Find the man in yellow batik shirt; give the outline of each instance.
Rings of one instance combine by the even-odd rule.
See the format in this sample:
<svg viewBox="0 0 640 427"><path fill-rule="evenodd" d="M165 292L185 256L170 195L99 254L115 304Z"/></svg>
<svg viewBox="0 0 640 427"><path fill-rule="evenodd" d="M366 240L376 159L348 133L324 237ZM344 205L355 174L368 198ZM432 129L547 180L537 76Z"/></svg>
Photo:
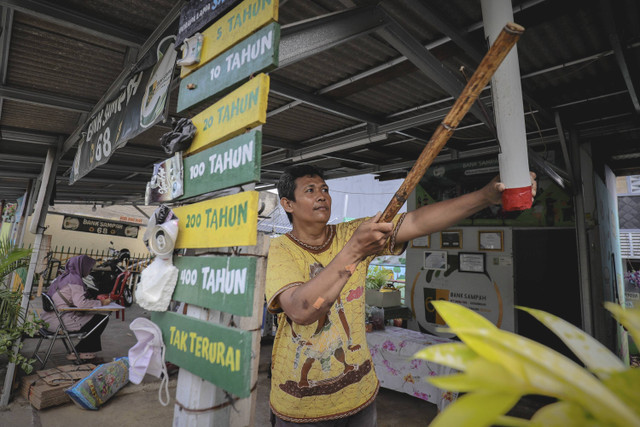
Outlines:
<svg viewBox="0 0 640 427"><path fill-rule="evenodd" d="M266 295L269 311L278 314L278 328L273 347L270 405L275 417L275 426L376 426L375 399L379 386L365 338L365 304L364 300L365 280L369 264L375 256L403 253L409 240L450 227L466 217L488 206L499 203L504 186L495 179L480 190L449 200L422 207L414 211L396 216L391 223L377 223L380 213L376 217L327 226L331 212L331 197L321 171L307 164L286 168L278 183L280 202L293 226L290 233L272 240L269 252L266 282Z"/></svg>

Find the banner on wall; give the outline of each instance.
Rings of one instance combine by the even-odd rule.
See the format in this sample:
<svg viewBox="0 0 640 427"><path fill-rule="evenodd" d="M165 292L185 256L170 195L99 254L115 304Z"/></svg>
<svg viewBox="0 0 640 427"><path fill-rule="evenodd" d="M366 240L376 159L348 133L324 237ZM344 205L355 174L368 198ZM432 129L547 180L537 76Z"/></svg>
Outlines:
<svg viewBox="0 0 640 427"><path fill-rule="evenodd" d="M127 141L140 134L161 120L164 114L177 54L174 48L177 25L171 25L148 52L136 65L135 72L124 83L120 91L107 101L103 107L87 121L83 127L82 136L75 157L69 181L72 184L100 165L106 164L116 150L126 145Z"/></svg>
<svg viewBox="0 0 640 427"><path fill-rule="evenodd" d="M85 217L70 215L65 215L62 224L62 229L69 231L78 231L105 235L127 237L137 239L140 227L114 221L110 221L100 218Z"/></svg>

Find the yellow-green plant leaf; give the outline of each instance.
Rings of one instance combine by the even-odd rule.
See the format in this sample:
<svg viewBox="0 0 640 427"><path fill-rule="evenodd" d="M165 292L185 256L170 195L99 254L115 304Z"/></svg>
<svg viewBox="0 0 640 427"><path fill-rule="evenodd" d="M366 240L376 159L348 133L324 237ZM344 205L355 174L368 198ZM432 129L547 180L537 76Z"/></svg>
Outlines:
<svg viewBox="0 0 640 427"><path fill-rule="evenodd" d="M514 375L522 378L523 382L531 387L531 392L535 394L544 394L575 402L580 404L600 419L613 425L640 425L640 418L617 398L618 397L587 371L562 355L532 340L487 325L488 321L478 322L476 318L481 316L462 306L445 301L437 301L433 303L441 317L451 326L455 334L480 356L503 366Z"/></svg>
<svg viewBox="0 0 640 427"><path fill-rule="evenodd" d="M450 328L454 329L458 327L464 327L473 326L477 328L497 329L494 324L483 316L458 304L447 301L441 300L439 301L432 301L432 303L438 312ZM448 316L445 320L444 316Z"/></svg>
<svg viewBox="0 0 640 427"><path fill-rule="evenodd" d="M491 426L498 417L506 412L518 402L519 397L507 394L487 392L479 392L464 395L450 405L429 424L430 427L478 427Z"/></svg>
<svg viewBox="0 0 640 427"><path fill-rule="evenodd" d="M463 372L458 374L454 374L443 376L430 377L425 380L436 387L445 390L457 392L470 392L478 390L484 390L488 389L490 385L485 381L478 381Z"/></svg>
<svg viewBox="0 0 640 427"><path fill-rule="evenodd" d="M640 347L640 307L628 308L624 308L616 304L609 302L605 302L605 306L614 316L628 331L632 337L636 345Z"/></svg>
<svg viewBox="0 0 640 427"><path fill-rule="evenodd" d="M611 373L625 370L626 366L619 358L598 341L574 325L552 314L540 310L517 306L521 310L526 311L542 323L559 337L585 365L590 370L600 377L606 377Z"/></svg>
<svg viewBox="0 0 640 427"><path fill-rule="evenodd" d="M601 425L594 420L578 405L565 401L561 401L545 406L536 412L531 419L530 427L596 427Z"/></svg>
<svg viewBox="0 0 640 427"><path fill-rule="evenodd" d="M493 331L491 335L485 334L486 330L481 330L476 336L473 331L465 331L455 330L460 338L479 354L484 356L490 354L492 360L498 363L503 360L502 365L516 376L520 375L525 384L530 385L530 394L543 394L578 403L603 422L619 426L640 425L640 418L600 381L590 373L564 356L536 342L505 331Z"/></svg>
<svg viewBox="0 0 640 427"><path fill-rule="evenodd" d="M478 355L474 352L464 343L447 343L429 346L415 353L413 357L430 361L459 370L465 370L468 364L472 361L477 359Z"/></svg>
<svg viewBox="0 0 640 427"><path fill-rule="evenodd" d="M446 376L429 377L427 381L439 388L455 391L464 392L468 392L476 390L481 390L506 393L521 396L527 393L529 387L519 378L513 375L502 366L480 358L469 364L468 368L465 373Z"/></svg>
<svg viewBox="0 0 640 427"><path fill-rule="evenodd" d="M633 410L640 416L640 369L636 368L628 368L627 370L613 374L602 382Z"/></svg>

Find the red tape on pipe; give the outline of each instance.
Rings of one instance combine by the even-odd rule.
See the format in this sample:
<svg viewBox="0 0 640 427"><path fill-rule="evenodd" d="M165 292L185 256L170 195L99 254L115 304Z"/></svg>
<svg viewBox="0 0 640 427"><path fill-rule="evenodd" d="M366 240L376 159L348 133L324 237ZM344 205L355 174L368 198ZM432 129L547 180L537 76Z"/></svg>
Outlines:
<svg viewBox="0 0 640 427"><path fill-rule="evenodd" d="M514 188L505 189L502 194L502 206L505 211L519 211L529 209L532 205L532 197L531 186Z"/></svg>

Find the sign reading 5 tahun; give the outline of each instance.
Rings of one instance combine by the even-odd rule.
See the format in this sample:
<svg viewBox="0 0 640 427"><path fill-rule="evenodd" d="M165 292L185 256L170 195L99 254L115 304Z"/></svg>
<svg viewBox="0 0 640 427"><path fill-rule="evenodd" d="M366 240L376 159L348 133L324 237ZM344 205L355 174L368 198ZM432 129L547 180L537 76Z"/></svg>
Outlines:
<svg viewBox="0 0 640 427"><path fill-rule="evenodd" d="M191 66L183 66L181 70L181 78L203 65L227 49L268 23L278 19L278 0L245 0L204 31L203 34L204 38L201 53L201 58L199 63Z"/></svg>

